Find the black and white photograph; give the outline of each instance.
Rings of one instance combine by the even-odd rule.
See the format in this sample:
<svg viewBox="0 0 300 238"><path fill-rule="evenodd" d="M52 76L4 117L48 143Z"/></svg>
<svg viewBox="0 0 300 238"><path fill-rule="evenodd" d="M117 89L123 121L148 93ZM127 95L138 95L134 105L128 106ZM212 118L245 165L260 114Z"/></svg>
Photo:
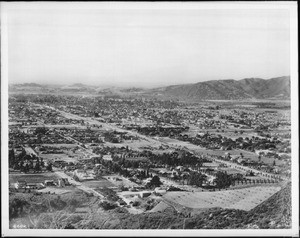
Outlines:
<svg viewBox="0 0 300 238"><path fill-rule="evenodd" d="M297 1L229 2L2 2L0 3L1 15L1 221L3 237L18 236L181 236L285 236L299 237L299 191L298 22Z"/></svg>

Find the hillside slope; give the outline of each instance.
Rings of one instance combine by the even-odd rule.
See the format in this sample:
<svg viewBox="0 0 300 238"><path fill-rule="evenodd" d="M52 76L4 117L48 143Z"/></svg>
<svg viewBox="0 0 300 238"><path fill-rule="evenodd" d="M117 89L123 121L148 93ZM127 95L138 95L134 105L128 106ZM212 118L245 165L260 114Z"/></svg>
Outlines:
<svg viewBox="0 0 300 238"><path fill-rule="evenodd" d="M201 82L194 84L189 84L177 85L160 88L153 89L152 92L154 95L177 98L183 100L235 100L252 98L255 99L259 99L278 98L285 99L290 97L290 79L289 75L284 77L273 78L268 80L257 78L248 78L240 80L226 79L228 80L218 80Z"/></svg>
<svg viewBox="0 0 300 238"><path fill-rule="evenodd" d="M74 93L78 94L83 93L98 95L104 95L111 96L115 95L124 97L129 96L141 96L153 98L170 99L177 99L185 101L218 100L232 100L255 99L290 99L290 76L283 76L285 77L272 78L267 80L259 78L247 78L240 80L235 80L231 79L208 81L191 84L173 85L165 87L147 89L132 87L134 88L110 87L99 87L78 83L70 85L61 86L49 85L44 85L32 83L20 84L13 84L9 86L9 92L41 92L70 93Z"/></svg>
<svg viewBox="0 0 300 238"><path fill-rule="evenodd" d="M123 208L118 208L105 211L99 207L99 200L95 197L89 197L80 193L74 193L60 196L54 195L43 195L35 196L31 194L22 194L10 195L10 224L11 228L15 224L26 224L29 228L40 229L123 229L286 229L291 228L291 185L289 184L267 200L248 212L243 210L233 209L212 208L204 210L200 213L192 215L190 210L183 210L179 213L171 206L167 206L165 210L161 212L147 212L140 214L129 214L127 210ZM78 209L84 210L78 213Z"/></svg>

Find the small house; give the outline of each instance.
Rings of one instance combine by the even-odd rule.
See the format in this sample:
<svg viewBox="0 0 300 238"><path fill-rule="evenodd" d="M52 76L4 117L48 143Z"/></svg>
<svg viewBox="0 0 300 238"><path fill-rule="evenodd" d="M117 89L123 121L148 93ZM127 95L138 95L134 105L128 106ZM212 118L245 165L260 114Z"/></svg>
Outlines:
<svg viewBox="0 0 300 238"><path fill-rule="evenodd" d="M47 186L56 186L56 183L52 180L45 180L44 185Z"/></svg>
<svg viewBox="0 0 300 238"><path fill-rule="evenodd" d="M149 191L141 191L139 194L141 198L147 197L151 195L151 192Z"/></svg>
<svg viewBox="0 0 300 238"><path fill-rule="evenodd" d="M19 182L18 180L15 186L17 189L24 188L26 188L27 184L28 183L24 180L20 180Z"/></svg>

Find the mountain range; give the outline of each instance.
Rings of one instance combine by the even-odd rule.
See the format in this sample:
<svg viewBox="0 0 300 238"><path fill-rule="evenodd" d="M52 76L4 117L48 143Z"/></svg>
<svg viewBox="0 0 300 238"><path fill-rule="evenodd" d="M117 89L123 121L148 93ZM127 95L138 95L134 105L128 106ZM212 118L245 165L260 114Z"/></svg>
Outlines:
<svg viewBox="0 0 300 238"><path fill-rule="evenodd" d="M47 93L53 92L58 93L81 93L101 95L142 96L170 99L177 99L185 101L218 100L232 100L255 99L290 99L290 76L285 76L270 79L254 78L247 78L239 80L228 79L207 81L190 84L173 85L169 86L149 89L138 88L134 87L129 88L119 87L97 87L80 83L69 85L60 86L58 85L47 85L31 83L17 84L13 84L9 86L9 92L33 92L37 91Z"/></svg>
<svg viewBox="0 0 300 238"><path fill-rule="evenodd" d="M226 100L255 99L268 99L272 98L281 99L286 99L290 98L290 76L285 76L283 77L273 78L269 79L253 78L247 78L240 80L227 79L225 80L218 80L201 82L193 84L188 84L176 85L152 89L151 93L157 96L163 96L173 98L177 98L183 100L190 100L194 101L201 100Z"/></svg>

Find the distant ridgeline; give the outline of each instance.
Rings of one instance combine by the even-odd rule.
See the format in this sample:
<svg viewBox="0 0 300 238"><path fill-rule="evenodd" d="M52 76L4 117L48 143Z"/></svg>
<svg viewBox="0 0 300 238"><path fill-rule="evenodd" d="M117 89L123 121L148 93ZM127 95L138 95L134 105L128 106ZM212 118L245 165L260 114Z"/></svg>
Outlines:
<svg viewBox="0 0 300 238"><path fill-rule="evenodd" d="M193 101L202 100L230 100L253 99L290 99L290 76L283 76L285 77L273 78L267 80L259 78L248 78L240 80L234 80L230 79L226 80L218 80L201 82L193 84L187 84L177 85L160 88L152 89L152 94L159 96L164 96L176 98L183 100L189 100Z"/></svg>
<svg viewBox="0 0 300 238"><path fill-rule="evenodd" d="M32 83L16 84L9 85L9 92L32 92L55 93L71 93L79 94L84 93L90 95L97 95L112 98L119 98L131 96L134 97L146 97L166 99L176 99L186 101L218 100L232 100L255 99L278 99L285 100L290 99L290 76L285 76L281 77L268 79L254 78L247 78L240 80L227 79L225 80L217 80L201 82L193 84L183 84L157 88L147 89L132 87L106 87L106 88L78 83L70 85L48 85Z"/></svg>

